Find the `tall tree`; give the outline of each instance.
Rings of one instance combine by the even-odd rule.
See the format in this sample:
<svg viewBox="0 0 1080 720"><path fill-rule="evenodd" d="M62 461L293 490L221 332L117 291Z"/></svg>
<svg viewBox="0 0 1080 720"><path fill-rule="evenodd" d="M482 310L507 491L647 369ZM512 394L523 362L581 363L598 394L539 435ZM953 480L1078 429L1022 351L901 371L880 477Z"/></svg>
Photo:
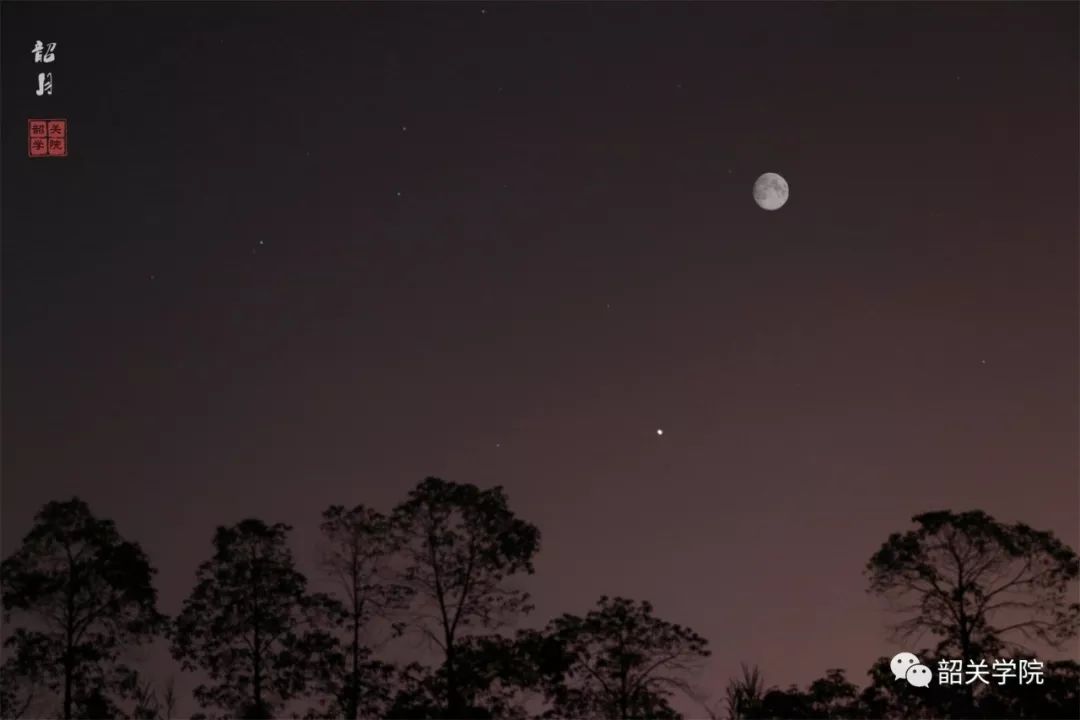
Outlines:
<svg viewBox="0 0 1080 720"><path fill-rule="evenodd" d="M915 530L892 534L869 561L866 570L872 592L892 599L902 617L894 628L900 637L913 638L928 631L939 639L935 652L940 656L974 660L1004 651L1026 650L1024 643L1036 640L1055 648L1076 635L1080 618L1080 603L1075 602L1075 583L1080 572L1078 555L1051 533L1033 529L1021 523L1011 525L999 522L982 511L963 512L937 511L914 516ZM966 686L963 714L973 712L976 701L974 684Z"/></svg>
<svg viewBox="0 0 1080 720"><path fill-rule="evenodd" d="M442 651L445 695L443 712L449 717L461 717L464 706L458 663L464 633L470 629L494 629L504 626L510 617L530 611L528 593L510 586L507 580L518 573L533 573L533 557L538 550L540 534L537 528L515 516L501 487L482 490L471 484L458 484L430 477L419 484L393 513L394 525L400 536L403 561L402 582L413 590L415 596L408 622Z"/></svg>
<svg viewBox="0 0 1080 720"><path fill-rule="evenodd" d="M336 693L340 695L344 716L354 720L364 713L377 712L378 703L386 699L384 675L390 669L369 658L370 650L364 645L362 634L374 618L387 618L389 613L403 608L411 595L411 588L393 581L390 563L396 550L397 538L387 517L362 505L349 509L336 504L324 512L321 528L325 542L322 553L322 568L335 582L339 597L343 603L348 634L344 679L336 684ZM366 703L365 694L379 695Z"/></svg>
<svg viewBox="0 0 1080 720"><path fill-rule="evenodd" d="M61 713L64 718L96 712L95 708L112 707L114 698L130 696L132 672L118 661L123 650L149 641L164 628L165 618L156 610L157 596L153 583L154 570L139 544L123 539L112 521L96 518L84 501L77 498L68 501L47 503L36 515L34 524L15 553L3 561L0 571L5 622L18 612L30 621L4 642L18 670L40 680L50 691L61 697Z"/></svg>
<svg viewBox="0 0 1080 720"><path fill-rule="evenodd" d="M287 544L289 525L269 525L258 519L247 519L232 527L218 527L213 540L214 555L197 570L197 584L184 603L172 632L172 653L185 670L201 670L212 680L195 688L196 699L204 706L216 706L228 713L250 718L269 718L288 701L302 694L338 648L329 630L341 621L340 607L325 596L308 593L306 577L295 569L293 556Z"/></svg>
<svg viewBox="0 0 1080 720"><path fill-rule="evenodd" d="M561 671L549 676L545 687L554 715L614 719L679 717L669 702L676 692L689 689L689 677L699 671L703 660L710 655L706 640L690 629L655 617L650 603L618 598L601 597L597 607L584 617L565 615L553 621L546 632L563 654Z"/></svg>
<svg viewBox="0 0 1080 720"><path fill-rule="evenodd" d="M1076 635L1080 616L1080 603L1075 602L1075 582L1080 571L1077 554L1049 532L1037 531L1023 524L1003 524L981 511L958 513L941 511L915 515L916 530L892 534L866 565L871 591L901 602L900 613L904 616L895 627L902 637L911 637L928 630L939 638L938 654L958 653L961 657L975 659L977 654L994 653L1009 648L1025 649L1019 641L1039 640L1055 648Z"/></svg>

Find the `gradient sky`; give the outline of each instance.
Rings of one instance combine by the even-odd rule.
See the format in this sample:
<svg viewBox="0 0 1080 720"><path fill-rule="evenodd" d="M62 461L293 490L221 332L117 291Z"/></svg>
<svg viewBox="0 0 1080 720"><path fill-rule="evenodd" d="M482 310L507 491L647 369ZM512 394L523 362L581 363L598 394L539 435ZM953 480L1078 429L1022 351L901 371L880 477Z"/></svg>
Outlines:
<svg viewBox="0 0 1080 720"><path fill-rule="evenodd" d="M507 489L514 510L541 528L533 625L562 612L584 613L602 593L651 600L662 617L691 626L710 640L715 655L701 684L717 692L743 661L760 663L770 684L802 683L840 666L861 684L873 659L901 650L887 639L885 605L867 594L863 566L880 544L922 510L975 508L1051 531L1078 546L1078 7L1077 3L789 4L39 4L3 3L3 554L10 553L43 502L78 495L145 547L158 567L162 609L176 613L217 526L252 516L295 524L295 552L310 569L320 512L331 503L391 506L425 475ZM26 119L68 117L70 157L28 159ZM769 170L787 177L792 197L782 210L766 213L752 202L753 179ZM34 40L57 42L53 97L35 97Z"/></svg>

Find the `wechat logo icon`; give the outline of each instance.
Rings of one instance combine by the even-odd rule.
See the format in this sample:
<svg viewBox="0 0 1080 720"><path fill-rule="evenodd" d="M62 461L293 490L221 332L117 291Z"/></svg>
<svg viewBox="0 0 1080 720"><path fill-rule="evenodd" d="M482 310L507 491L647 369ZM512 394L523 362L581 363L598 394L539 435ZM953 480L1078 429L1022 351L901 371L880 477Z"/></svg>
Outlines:
<svg viewBox="0 0 1080 720"><path fill-rule="evenodd" d="M929 686L932 676L931 670L919 660L917 656L909 652L902 652L895 655L890 662L890 668L894 675L894 680L905 680L911 685L917 687L925 687Z"/></svg>

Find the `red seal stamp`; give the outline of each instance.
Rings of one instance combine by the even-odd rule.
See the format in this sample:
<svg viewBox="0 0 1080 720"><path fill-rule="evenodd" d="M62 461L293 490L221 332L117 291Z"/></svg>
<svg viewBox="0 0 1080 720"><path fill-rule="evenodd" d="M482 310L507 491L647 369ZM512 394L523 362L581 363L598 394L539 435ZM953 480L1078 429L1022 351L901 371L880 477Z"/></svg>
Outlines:
<svg viewBox="0 0 1080 720"><path fill-rule="evenodd" d="M65 157L68 153L68 124L66 119L29 119L28 124L28 153L30 157Z"/></svg>

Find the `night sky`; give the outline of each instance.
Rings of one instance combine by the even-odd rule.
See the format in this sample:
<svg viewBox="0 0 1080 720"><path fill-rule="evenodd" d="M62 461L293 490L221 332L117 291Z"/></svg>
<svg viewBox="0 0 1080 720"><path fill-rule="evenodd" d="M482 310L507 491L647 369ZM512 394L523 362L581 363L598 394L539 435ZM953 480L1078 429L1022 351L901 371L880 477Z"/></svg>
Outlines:
<svg viewBox="0 0 1080 720"><path fill-rule="evenodd" d="M602 593L653 601L658 615L700 631L715 652L701 685L718 692L742 661L761 664L767 683L803 683L841 666L860 684L874 658L901 650L887 639L885 605L866 593L865 561L919 511L983 509L1001 519L1051 530L1075 548L1080 530L1078 478L1078 5L1074 3L840 4L29 4L3 3L2 552L10 553L43 502L78 495L145 548L157 567L162 610L177 613L216 527L250 516L295 524L294 547L305 568L313 570L319 514L327 505L366 503L387 511L426 475L507 489L513 510L542 529L532 625L564 612L585 613ZM27 158L27 119L68 118L69 157ZM771 170L791 183L788 204L772 213L754 205L753 180ZM32 44L56 41L53 96L37 97Z"/></svg>

